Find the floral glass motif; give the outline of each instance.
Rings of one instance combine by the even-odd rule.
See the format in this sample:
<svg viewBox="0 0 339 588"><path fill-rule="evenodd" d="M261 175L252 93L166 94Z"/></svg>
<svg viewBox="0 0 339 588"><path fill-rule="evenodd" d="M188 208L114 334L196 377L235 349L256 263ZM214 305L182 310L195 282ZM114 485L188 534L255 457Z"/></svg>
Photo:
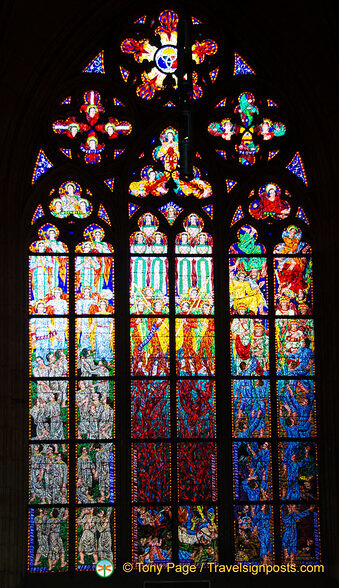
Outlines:
<svg viewBox="0 0 339 588"><path fill-rule="evenodd" d="M58 120L53 123L53 131L57 134L63 135L72 140L78 139L78 135L83 136L81 143L78 143L78 147L84 158L85 163L90 164L96 164L100 162L102 158L102 154L106 147L104 139L112 140L116 139L119 135L127 135L131 133L132 127L130 123L125 121L120 121L112 115L109 115L107 120L103 119L105 109L101 102L101 96L98 91L92 90L85 92L80 110L82 116L82 120L78 121L75 115L71 114L64 120Z"/></svg>
<svg viewBox="0 0 339 588"><path fill-rule="evenodd" d="M250 213L253 218L263 220L270 223L274 220L283 220L289 215L291 208L288 202L281 197L281 189L277 184L269 183L260 187L258 191L259 199L254 200L250 203L249 210ZM290 193L285 192L288 197ZM254 191L250 194L253 195Z"/></svg>
<svg viewBox="0 0 339 588"><path fill-rule="evenodd" d="M283 136L286 132L286 128L284 124L280 122L273 122L268 118L259 119L259 108L256 104L255 96L250 92L244 92L238 96L238 104L235 106L235 100L229 101L227 108L230 117L232 108L236 115L235 122L230 118L225 118L218 122L212 122L208 127L208 132L212 135L223 139L232 143L235 150L238 154L239 163L248 166L255 164L257 155L265 142L270 141L271 139ZM258 103L262 108L265 104L259 99ZM237 157L233 152L232 157Z"/></svg>
<svg viewBox="0 0 339 588"><path fill-rule="evenodd" d="M172 127L166 127L160 135L160 145L154 148L152 155L154 160L163 170L158 170L152 165L145 166L141 171L139 181L133 181L129 187L129 195L143 198L150 195L159 197L167 194L169 190L168 182L171 177L174 184L173 191L179 196L188 196L192 195L200 199L207 198L212 196L212 188L210 184L202 179L200 170L193 165L193 179L189 181L184 181L179 178L179 158L180 160L178 134L177 130Z"/></svg>
<svg viewBox="0 0 339 588"><path fill-rule="evenodd" d="M89 216L93 209L92 205L89 200L81 196L82 190L81 186L76 181L70 180L72 181L67 181L60 185L59 190L59 197L53 199L50 203L49 207L52 215L60 219L65 218L71 215L79 219L85 218ZM90 197L92 197L91 192L86 188L86 194ZM55 190L54 189L50 192L50 196L54 195Z"/></svg>
<svg viewBox="0 0 339 588"><path fill-rule="evenodd" d="M177 69L177 27L179 20L178 14L170 10L162 11L158 18L159 26L154 18L150 24L150 28L145 34L149 38L126 38L121 44L121 52L131 56L143 69L136 78L138 85L136 89L137 96L146 100L150 100L159 92L163 91L168 83L176 90L178 82L176 73ZM216 54L218 47L215 41L208 39L196 41L192 44L192 61L198 66L211 56ZM194 69L192 73L193 87L192 99L198 99L204 94L198 74ZM152 44L151 36L155 40L156 45ZM211 84L215 80L212 75Z"/></svg>

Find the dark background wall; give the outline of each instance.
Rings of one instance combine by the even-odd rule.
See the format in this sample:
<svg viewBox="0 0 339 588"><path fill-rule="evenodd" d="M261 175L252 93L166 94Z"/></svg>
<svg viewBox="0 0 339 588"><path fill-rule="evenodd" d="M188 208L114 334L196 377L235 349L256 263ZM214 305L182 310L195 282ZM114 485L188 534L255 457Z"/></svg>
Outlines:
<svg viewBox="0 0 339 588"><path fill-rule="evenodd" d="M24 501L27 476L26 447L27 392L25 386L26 326L24 296L26 284L24 259L27 230L31 217L30 182L35 157L45 133L57 86L67 88L68 81L73 79L100 47L110 39L114 44L115 35L123 26L130 14L140 15L150 10L153 2L136 2L60 0L26 2L4 0L1 4L1 108L2 130L0 218L1 256L1 343L0 358L1 372L1 467L0 490L1 518L0 523L1 587L23 586L26 552L26 506ZM331 3L298 1L274 2L205 3L200 1L185 4L189 11L209 24L230 48L248 57L260 76L274 88L294 115L295 132L310 177L310 185L305 204L312 217L316 284L317 316L318 375L320 384L318 388L321 446L321 473L323 548L327 570L326 582L330 586L339 575L338 496L338 358L337 354L338 284L337 256L338 246L338 96L338 35ZM259 585L258 578L245 579L227 578L227 586ZM326 581L319 576L298 577L298 585L317 586ZM141 580L126 579L121 585L141 585ZM177 7L169 2L163 5L153 3L158 9ZM284 576L287 583L297 585L295 578ZM35 585L40 586L44 579L35 575ZM81 585L79 576L68 585ZM215 585L224 585L225 580L218 579Z"/></svg>

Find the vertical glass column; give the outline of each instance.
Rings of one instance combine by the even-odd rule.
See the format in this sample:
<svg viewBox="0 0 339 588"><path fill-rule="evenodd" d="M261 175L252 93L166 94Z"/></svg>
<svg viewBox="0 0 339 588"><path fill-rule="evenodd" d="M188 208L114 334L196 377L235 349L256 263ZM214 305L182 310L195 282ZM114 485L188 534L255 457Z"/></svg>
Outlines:
<svg viewBox="0 0 339 588"><path fill-rule="evenodd" d="M114 305L114 262L112 245L104 241L104 230L98 225L92 224L84 232L85 241L77 245L75 249L74 284L75 316L75 340L74 344L76 380L75 399L75 450L76 524L75 545L76 571L94 570L97 562L102 559L108 559L115 564L115 501L116 497L115 444L115 332Z"/></svg>
<svg viewBox="0 0 339 588"><path fill-rule="evenodd" d="M30 247L29 266L29 422L29 505L28 570L32 572L46 572L67 571L68 565L69 444L69 381L69 262L67 245L58 240L59 230L54 225L45 224L38 231L39 241L35 241Z"/></svg>
<svg viewBox="0 0 339 588"><path fill-rule="evenodd" d="M155 216L147 212L138 219L139 230L130 236L130 358L131 388L131 416L132 530L132 558L134 563L151 562L161 564L172 561L171 452L169 333L169 297L167 243L167 236L158 231L159 222Z"/></svg>
<svg viewBox="0 0 339 588"><path fill-rule="evenodd" d="M215 343L213 249L213 241L211 236L203 231L203 220L193 212L183 222L184 231L177 235L175 243L175 307L176 391L177 429L176 433L178 516L178 546L180 563L218 562L217 481L216 405L215 396Z"/></svg>
<svg viewBox="0 0 339 588"><path fill-rule="evenodd" d="M286 563L297 564L320 562L319 512L316 407L314 340L312 256L310 246L304 241L301 229L293 224L282 231L282 241L275 246L273 259L274 273L275 333L277 385L277 399L279 423L278 438L279 489L282 561Z"/></svg>
<svg viewBox="0 0 339 588"><path fill-rule="evenodd" d="M268 280L266 250L264 246L257 242L257 232L251 225L243 225L237 233L238 241L229 248L229 287L232 418L233 489L234 509L235 559L246 563L265 564L271 563L274 559L273 520L272 451L270 389L269 324L268 320L269 306Z"/></svg>

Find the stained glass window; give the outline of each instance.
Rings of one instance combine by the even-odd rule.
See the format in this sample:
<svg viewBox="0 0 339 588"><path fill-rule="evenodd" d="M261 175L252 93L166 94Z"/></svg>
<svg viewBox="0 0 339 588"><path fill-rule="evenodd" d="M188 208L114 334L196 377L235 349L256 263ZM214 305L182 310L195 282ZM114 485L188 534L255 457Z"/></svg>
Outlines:
<svg viewBox="0 0 339 588"><path fill-rule="evenodd" d="M320 562L317 402L311 225L305 197L308 184L304 163L281 104L263 93L248 59L224 49L202 20L166 9L159 13L136 15L114 52L122 62L112 64L110 51L98 50L84 59L79 88L66 98L60 97L49 125L50 142L34 154L32 184L36 195L30 216L28 323L29 327L29 531L28 568L29 572L94 571L99 560L119 561L120 536L123 554L129 549L133 569L140 563L198 563L204 568L221 560L258 564ZM116 523L124 517L131 523L123 530Z"/></svg>

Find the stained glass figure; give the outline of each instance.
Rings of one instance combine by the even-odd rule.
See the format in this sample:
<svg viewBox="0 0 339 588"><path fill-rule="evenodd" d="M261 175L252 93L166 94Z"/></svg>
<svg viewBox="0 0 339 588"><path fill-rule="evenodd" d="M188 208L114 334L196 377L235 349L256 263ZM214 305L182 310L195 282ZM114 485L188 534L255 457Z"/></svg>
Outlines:
<svg viewBox="0 0 339 588"><path fill-rule="evenodd" d="M303 162L301 156L299 152L296 152L296 153L290 162L286 167L286 169L287 169L295 175L308 187L308 183L306 174Z"/></svg>
<svg viewBox="0 0 339 588"><path fill-rule="evenodd" d="M268 321L264 319L241 318L232 318L230 327L231 349L232 375L239 375L244 377L251 376L259 376L268 375L269 365L269 332Z"/></svg>
<svg viewBox="0 0 339 588"><path fill-rule="evenodd" d="M29 274L30 296L30 312L33 314L45 314L52 315L57 314L65 315L68 311L68 257L47 255L29 256Z"/></svg>
<svg viewBox="0 0 339 588"><path fill-rule="evenodd" d="M178 490L179 500L188 500L192 502L207 501L217 501L216 454L216 444L212 442L178 442Z"/></svg>
<svg viewBox="0 0 339 588"><path fill-rule="evenodd" d="M68 252L67 246L62 242L57 240L59 234L59 230L53 225L48 223L44 225L40 228L38 232L39 240L32 243L30 247L30 251L38 253L64 253Z"/></svg>
<svg viewBox="0 0 339 588"><path fill-rule="evenodd" d="M183 376L209 376L214 375L215 363L214 321L214 319L206 318L184 318L182 319L176 319L176 363L177 375ZM181 308L183 313L189 313L188 302L183 301ZM206 307L207 313L211 307L207 303ZM202 310L205 310L203 305Z"/></svg>
<svg viewBox="0 0 339 588"><path fill-rule="evenodd" d="M68 502L68 447L64 444L59 444L53 442L53 444L41 443L34 444L30 446L30 468L29 473L30 477L29 498L31 504L64 504Z"/></svg>
<svg viewBox="0 0 339 588"><path fill-rule="evenodd" d="M279 457L280 491L280 496L282 500L297 501L312 501L317 500L318 496L317 461L316 450L316 446L314 442L306 441L295 441L279 443L278 453Z"/></svg>
<svg viewBox="0 0 339 588"><path fill-rule="evenodd" d="M170 471L171 455L169 443L158 442L154 443L143 443L132 443L132 500L143 502L165 502L171 499L171 476Z"/></svg>
<svg viewBox="0 0 339 588"><path fill-rule="evenodd" d="M48 158L45 153L41 148L40 150L37 157L34 169L31 183L33 184L44 174L50 169L54 166L53 165L52 163Z"/></svg>
<svg viewBox="0 0 339 588"><path fill-rule="evenodd" d="M76 509L76 571L94 571L96 567L97 562L103 559L107 559L114 563L115 559L114 555L115 551L115 514L114 507L101 506L90 506Z"/></svg>
<svg viewBox="0 0 339 588"><path fill-rule="evenodd" d="M113 444L109 442L101 443L96 441L93 443L81 443L76 446L76 494L78 503L113 503L115 494L115 461Z"/></svg>
<svg viewBox="0 0 339 588"><path fill-rule="evenodd" d="M113 258L105 256L101 257L97 256L77 256L75 263L75 292L76 314L109 314L113 312L113 277L114 273Z"/></svg>
<svg viewBox="0 0 339 588"><path fill-rule="evenodd" d="M255 75L255 72L239 54L235 53L234 56L234 68L233 75L247 75L245 74Z"/></svg>
<svg viewBox="0 0 339 588"><path fill-rule="evenodd" d="M210 380L204 380L179 380L177 383L177 428L178 437L185 438L199 438L203 439L215 437L216 433L215 410L216 412L215 391L215 383Z"/></svg>
<svg viewBox="0 0 339 588"><path fill-rule="evenodd" d="M110 375L113 375L114 367L114 343L115 337L114 320L108 312L106 316L84 318L86 317L76 319L76 344L77 358L76 365L80 377L84 377L87 370L86 375L90 377L100 369ZM100 307L100 315L105 313Z"/></svg>
<svg viewBox="0 0 339 588"><path fill-rule="evenodd" d="M271 444L266 441L242 441L233 443L233 462L234 484L234 499L253 502L264 501L272 499L272 453Z"/></svg>
<svg viewBox="0 0 339 588"><path fill-rule="evenodd" d="M131 401L132 409L132 436L136 439L141 438L169 438L170 434L170 409L169 382L162 380L134 380L132 383Z"/></svg>
<svg viewBox="0 0 339 588"><path fill-rule="evenodd" d="M257 231L250 225L244 225L237 231L238 242L233 244L229 249L229 253L239 255L243 254L247 255L252 254L261 254L267 252L263 244L257 243L257 239L258 235Z"/></svg>
<svg viewBox="0 0 339 588"><path fill-rule="evenodd" d="M268 313L267 284L267 265L266 258L262 257L231 257L229 264L229 282L230 304L231 314L252 315L264 315Z"/></svg>
<svg viewBox="0 0 339 588"><path fill-rule="evenodd" d="M239 156L239 162L243 165L253 165L256 161L256 155L259 151L261 141L267 141L277 137L281 137L286 133L286 129L285 125L279 122L272 122L269 118L264 118L261 122L258 120L259 112L259 108L255 103L255 95L249 92L244 92L238 96L238 105L235 106L234 111L236 115L236 122L232 122L231 118L225 118L218 122L212 122L208 127L208 132L212 135L233 143L235 149ZM260 144L255 143L258 139ZM235 138L237 142L234 144Z"/></svg>
<svg viewBox="0 0 339 588"><path fill-rule="evenodd" d="M31 223L32 225L38 220L44 216L44 211L41 205L42 204L39 204L34 213L32 217Z"/></svg>
<svg viewBox="0 0 339 588"><path fill-rule="evenodd" d="M31 318L29 324L30 371L30 374L37 377L40 375L38 371L47 372L40 374L45 376L49 373L47 369L50 353L54 354L57 359L61 359L66 362L68 353L68 318L56 318L47 316L43 303L39 303L39 313L45 315L37 317Z"/></svg>
<svg viewBox="0 0 339 588"><path fill-rule="evenodd" d="M273 513L273 509L271 505L267 504L237 504L234 508L235 542L235 560L241 562L246 562L246 564L262 564L267 565L274 562L274 552Z"/></svg>
<svg viewBox="0 0 339 588"><path fill-rule="evenodd" d="M289 380L278 380L277 386L279 421L279 434L282 437L295 438L308 438L316 436L316 427L315 386L313 381L308 379L291 379Z"/></svg>
<svg viewBox="0 0 339 588"><path fill-rule="evenodd" d="M204 226L204 221L199 216L192 212L183 222L184 232L178 234L175 241L175 253L182 255L189 255L193 254L198 255L212 254L213 241L212 236L202 231Z"/></svg>
<svg viewBox="0 0 339 588"><path fill-rule="evenodd" d="M179 177L178 165L180 156L179 151L179 142L177 130L172 127L167 127L160 135L160 146L155 147L152 154L154 161L162 166L164 171L155 170L152 165L145 166L141 171L140 175L141 179L137 181L132 182L129 187L129 193L133 196L145 198L147 195L160 196L166 195L169 189L167 184L169 179L172 178L174 185L173 191L180 196L188 196L192 195L200 199L212 196L212 188L210 184L201 178L201 172L197 167L193 166L193 179L189 181L181 180Z"/></svg>
<svg viewBox="0 0 339 588"><path fill-rule="evenodd" d="M147 564L165 564L172 561L172 532L171 528L172 512L170 506L154 507L143 506L133 507L132 515L133 541L132 559L134 563Z"/></svg>
<svg viewBox="0 0 339 588"><path fill-rule="evenodd" d="M113 253L114 250L111 244L103 241L105 233L101 226L95 224L91 224L84 230L83 234L85 238L85 241L80 243L76 246L75 251L77 253L89 254L90 253L101 253L105 254L109 253Z"/></svg>
<svg viewBox="0 0 339 588"><path fill-rule="evenodd" d="M294 257L275 257L274 262L275 290L275 310L277 315L285 315L289 316L296 315L311 315L313 307L313 291L312 268L312 259L308 257Z"/></svg>
<svg viewBox="0 0 339 588"><path fill-rule="evenodd" d="M157 255L167 253L167 236L158 231L159 223L158 219L152 214L147 212L138 219L138 225L140 230L137 232L132 234L130 238L130 250L131 254L136 254L140 255L147 254L153 254Z"/></svg>
<svg viewBox="0 0 339 588"><path fill-rule="evenodd" d="M31 381L30 386L30 440L37 440L41 442L47 440L62 441L68 438L68 384L67 380L50 380L41 380ZM60 361L54 354L50 353L48 357L46 368L50 376L57 376L62 369Z"/></svg>
<svg viewBox="0 0 339 588"><path fill-rule="evenodd" d="M281 532L282 558L285 563L296 564L315 562L319 562L320 558L319 514L319 510L317 506L313 504L309 506L296 504L283 504L280 509L281 515Z"/></svg>
<svg viewBox="0 0 339 588"><path fill-rule="evenodd" d="M83 73L96 73L105 74L104 59L104 51L102 51L96 55L87 66L83 69Z"/></svg>
<svg viewBox="0 0 339 588"><path fill-rule="evenodd" d="M277 374L291 377L310 376L314 375L314 328L312 319L300 319L293 318L289 319L276 319L276 346Z"/></svg>
<svg viewBox="0 0 339 588"><path fill-rule="evenodd" d="M301 229L294 225L290 225L282 231L282 237L283 241L275 246L274 251L275 254L285 254L290 255L300 253L306 254L307 253L311 253L311 249L310 245L302 240L303 235Z"/></svg>
<svg viewBox="0 0 339 588"><path fill-rule="evenodd" d="M172 225L176 219L178 215L182 212L183 208L180 207L173 202L172 201L167 204L159 208L160 212L165 216L170 225Z"/></svg>
<svg viewBox="0 0 339 588"><path fill-rule="evenodd" d="M289 203L281 198L281 189L277 184L269 183L268 184L261 186L258 191L259 199L252 201L249 207L249 212L253 218L264 220L271 223L273 219L284 220L289 214L291 209Z"/></svg>
<svg viewBox="0 0 339 588"><path fill-rule="evenodd" d="M168 319L154 318L143 318L135 317L131 319L131 375L136 376L169 376L169 328ZM141 300L137 305L140 310L140 314L144 314L144 306L141 307Z"/></svg>
<svg viewBox="0 0 339 588"><path fill-rule="evenodd" d="M68 570L68 508L63 507L54 508L38 507L29 509L29 528L28 547L29 551L28 564L28 572L59 572Z"/></svg>
<svg viewBox="0 0 339 588"><path fill-rule="evenodd" d="M78 382L78 387L75 395L76 401L76 438L85 440L110 439L114 438L114 407L115 403L114 384L113 380L104 380L99 378L105 376L102 370L103 366L98 365L93 376L92 380L85 379Z"/></svg>
<svg viewBox="0 0 339 588"><path fill-rule="evenodd" d="M171 76L172 85L175 90L177 86L177 36L178 14L170 10L162 11L158 18L161 26L157 26L154 18L150 24L151 30L147 38L140 39L126 38L121 44L121 52L131 56L139 65L149 61L150 66L146 69L144 65L137 79L139 83L136 89L136 95L142 99L151 100L156 93L164 90L166 77ZM204 62L205 58L216 54L218 46L212 39L194 41L192 48L192 60L198 65ZM203 93L202 88L198 84L198 74L193 70L193 98L199 98ZM126 70L120 65L120 70L126 82L129 77L123 74ZM156 45L151 43L155 42L149 38L155 38ZM214 81L212 76L211 81Z"/></svg>
<svg viewBox="0 0 339 588"><path fill-rule="evenodd" d="M191 563L199 565L219 561L218 554L218 522L217 517L218 511L217 507L202 505L196 506L184 505L178 507L178 529L179 551L179 562L183 564L186 563Z"/></svg>
<svg viewBox="0 0 339 588"><path fill-rule="evenodd" d="M239 438L254 438L269 437L271 432L270 404L269 389L269 381L266 379L241 379L237 380L232 380L232 422L233 426L232 431L234 437Z"/></svg>
<svg viewBox="0 0 339 588"><path fill-rule="evenodd" d="M106 111L101 102L101 97L100 93L94 90L86 91L83 97L83 103L80 108L80 112L85 120L78 122L75 115L70 116L64 120L58 120L53 123L52 128L55 133L65 135L70 139L74 140L80 135L84 135L84 140L79 145L79 149L84 155L84 159L87 164L96 164L101 162L103 150L107 147L100 137L110 140L116 139L120 135L127 135L131 133L132 127L130 123L126 121L120 121L112 115L109 116L107 121L103 120L103 113Z"/></svg>
<svg viewBox="0 0 339 588"><path fill-rule="evenodd" d="M168 268L167 257L131 257L130 278L130 311L133 313L138 313L141 305L138 302L143 302L143 314L167 314L169 297L168 294Z"/></svg>
<svg viewBox="0 0 339 588"><path fill-rule="evenodd" d="M78 183L73 181L66 181L59 188L59 197L52 200L49 206L51 213L58 218L65 218L71 215L80 219L85 218L91 214L93 208L88 199L81 197L82 189ZM51 194L55 191L53 190Z"/></svg>
<svg viewBox="0 0 339 588"><path fill-rule="evenodd" d="M214 292L213 269L213 260L209 257L177 257L175 261L176 277L176 309L177 313L192 314L212 314L214 310Z"/></svg>

